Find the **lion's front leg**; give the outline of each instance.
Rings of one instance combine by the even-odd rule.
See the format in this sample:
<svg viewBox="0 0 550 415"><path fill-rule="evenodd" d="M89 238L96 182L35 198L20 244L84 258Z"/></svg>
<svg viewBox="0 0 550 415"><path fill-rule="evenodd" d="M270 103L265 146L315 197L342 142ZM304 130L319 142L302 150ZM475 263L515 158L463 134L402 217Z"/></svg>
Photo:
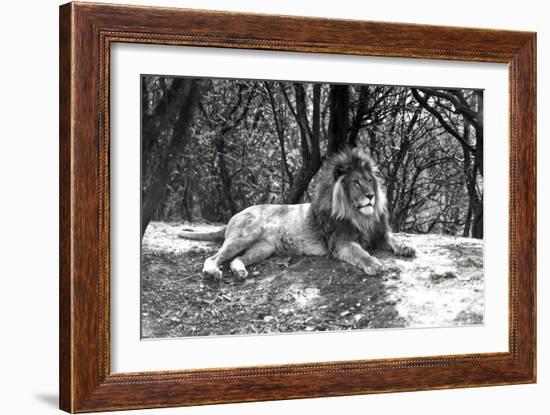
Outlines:
<svg viewBox="0 0 550 415"><path fill-rule="evenodd" d="M386 244L384 248L392 251L395 255L399 256L408 257L414 257L416 253L414 248L408 245L400 243L394 238L393 234L389 233L386 237Z"/></svg>
<svg viewBox="0 0 550 415"><path fill-rule="evenodd" d="M340 242L332 252L334 257L362 269L366 274L371 276L379 274L382 270L383 267L380 261L376 257L372 256L357 243L355 242Z"/></svg>

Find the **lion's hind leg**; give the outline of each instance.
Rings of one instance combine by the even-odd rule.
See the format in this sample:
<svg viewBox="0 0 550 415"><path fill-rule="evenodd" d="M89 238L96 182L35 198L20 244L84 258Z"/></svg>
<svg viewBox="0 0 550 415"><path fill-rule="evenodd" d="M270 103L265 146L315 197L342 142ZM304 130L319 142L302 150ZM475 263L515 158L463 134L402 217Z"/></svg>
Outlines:
<svg viewBox="0 0 550 415"><path fill-rule="evenodd" d="M265 241L261 241L254 244L247 249L242 256L234 258L230 265L230 267L235 276L242 278L246 278L248 274L245 266L260 262L269 257L274 253L275 249L273 245Z"/></svg>
<svg viewBox="0 0 550 415"><path fill-rule="evenodd" d="M233 235L229 234L219 251L214 255L210 257L204 262L203 273L216 277L221 277L222 273L220 269L221 264L230 260L253 245L256 240L259 236L259 232L245 232L241 231ZM247 270L243 266L238 273L242 274L242 268L244 268L245 274Z"/></svg>

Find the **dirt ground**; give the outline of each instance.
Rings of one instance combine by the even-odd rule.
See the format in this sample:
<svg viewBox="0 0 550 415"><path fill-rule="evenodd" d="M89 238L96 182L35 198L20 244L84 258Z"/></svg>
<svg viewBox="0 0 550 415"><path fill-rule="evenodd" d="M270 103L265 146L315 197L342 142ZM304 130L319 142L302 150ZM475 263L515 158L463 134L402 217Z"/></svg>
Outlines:
<svg viewBox="0 0 550 415"><path fill-rule="evenodd" d="M385 252L373 252L385 266L383 273L375 277L369 277L350 265L324 257L272 257L259 264L248 267L249 275L245 280L235 278L225 265L221 279L203 276L201 272L204 260L220 247L218 243L191 241L179 238L178 233L184 228L209 229L209 225L152 222L143 238L141 289L142 338L151 338L337 330L407 327L412 328L482 324L484 306L483 245L481 240L440 235L420 235L396 234L397 238L413 245L417 252L416 258L408 259L395 257Z"/></svg>

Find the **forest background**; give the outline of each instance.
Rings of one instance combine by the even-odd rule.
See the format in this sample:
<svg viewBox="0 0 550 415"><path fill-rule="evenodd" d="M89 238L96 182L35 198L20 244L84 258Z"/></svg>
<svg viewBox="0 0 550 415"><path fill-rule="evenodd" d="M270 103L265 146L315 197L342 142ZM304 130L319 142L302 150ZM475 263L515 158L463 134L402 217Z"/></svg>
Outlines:
<svg viewBox="0 0 550 415"><path fill-rule="evenodd" d="M436 233L483 238L483 90L420 88L397 86L328 84L253 80L199 79L145 75L141 79L142 97L142 237L151 220L226 223L232 215L251 205L266 203L297 203L310 201L318 173L324 160L345 146L365 148L376 161L385 184L392 229L396 232L419 233Z"/></svg>

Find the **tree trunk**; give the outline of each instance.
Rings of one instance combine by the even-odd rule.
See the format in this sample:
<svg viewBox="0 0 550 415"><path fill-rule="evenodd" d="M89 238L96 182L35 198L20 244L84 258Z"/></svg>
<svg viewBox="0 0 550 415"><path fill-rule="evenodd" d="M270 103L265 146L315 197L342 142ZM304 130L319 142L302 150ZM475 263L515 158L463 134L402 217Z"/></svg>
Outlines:
<svg viewBox="0 0 550 415"><path fill-rule="evenodd" d="M225 160L225 140L224 135L222 135L216 139L215 145L218 158L219 175L222 183L222 187L225 199L227 202L232 216L236 213L238 209L236 204L233 198L231 190L231 180Z"/></svg>
<svg viewBox="0 0 550 415"><path fill-rule="evenodd" d="M478 123L474 124L476 136L476 148L473 174L475 199L473 224L472 229L472 237L483 239L483 201L482 197L478 196L475 187L477 179L477 171L483 178L483 171L484 167L483 162L484 140L483 133L483 91L476 91L475 94L477 106Z"/></svg>
<svg viewBox="0 0 550 415"><path fill-rule="evenodd" d="M332 85L330 91L330 106L331 116L329 122L329 129L327 151L327 157L339 151L346 145L349 128L349 86L345 85Z"/></svg>
<svg viewBox="0 0 550 415"><path fill-rule="evenodd" d="M313 178L320 167L321 163L317 165L302 166L300 170L296 175L292 188L290 188L285 199L285 203L294 204L299 203L302 197L306 191L312 178Z"/></svg>
<svg viewBox="0 0 550 415"><path fill-rule="evenodd" d="M181 199L180 208L180 216L181 218L190 222L192 221L192 204L190 208L189 197L189 190L190 186L187 182L184 186L183 190L183 194Z"/></svg>
<svg viewBox="0 0 550 415"><path fill-rule="evenodd" d="M473 210L472 207L472 203L470 200L468 204L468 209L466 215L465 223L463 233L463 237L469 237L470 235L470 231L472 219Z"/></svg>
<svg viewBox="0 0 550 415"><path fill-rule="evenodd" d="M355 114L353 117L353 120L349 129L349 133L347 138L347 142L350 147L355 147L357 143L358 136L362 126L363 121L368 112L369 86L361 86L359 90L359 97Z"/></svg>
<svg viewBox="0 0 550 415"><path fill-rule="evenodd" d="M176 160L189 141L189 128L192 122L194 110L198 99L198 86L197 81L190 79L183 79L181 86L181 94L176 103L180 105L170 138L160 158L157 168L153 175L153 179L143 197L142 204L141 231L142 238L148 225L152 219L157 208L164 198L165 189L172 169L174 160Z"/></svg>
<svg viewBox="0 0 550 415"><path fill-rule="evenodd" d="M313 84L313 100L312 131L312 135L311 142L312 140L311 157L314 164L321 161L320 150L320 125L321 121L320 100L321 84Z"/></svg>
<svg viewBox="0 0 550 415"><path fill-rule="evenodd" d="M411 145L410 135L417 121L421 111L419 108L416 109L405 131L404 113L405 109L405 102L406 96L403 97L402 103L403 119L402 124L400 146L394 161L393 166L387 179L387 200L390 212L393 216L395 204L397 200L395 193L396 182L398 178L399 169L402 165L405 158L410 149ZM396 228L393 230L397 231L400 230ZM409 213L406 211L405 216Z"/></svg>
<svg viewBox="0 0 550 415"><path fill-rule="evenodd" d="M285 191L285 176L288 180L289 187L292 187L293 181L293 176L288 163L287 159L287 155L285 143L284 126L281 121L278 114L278 110L275 101L269 82L265 82L264 85L268 95L273 114L275 127L279 143L281 154L281 168L282 188L282 192L281 194L284 199Z"/></svg>
<svg viewBox="0 0 550 415"><path fill-rule="evenodd" d="M301 142L302 166L297 174L295 175L293 184L289 189L285 198L285 203L295 204L299 203L304 193L306 192L310 182L321 166L322 163L320 153L319 137L320 135L320 85L316 84L313 88L313 114L312 127L310 127L307 117L307 108L305 98L305 91L302 84L295 84L296 109L289 108L294 115L299 127ZM291 105L287 96L287 105Z"/></svg>
<svg viewBox="0 0 550 415"><path fill-rule="evenodd" d="M472 227L472 237L474 238L483 239L483 207L481 203L477 203L474 210L474 217Z"/></svg>
<svg viewBox="0 0 550 415"><path fill-rule="evenodd" d="M484 144L483 129L483 91L476 91L475 95L477 103L477 111L479 115L478 117L480 121L478 123L474 124L476 136L476 150L475 155L476 161L480 175L483 177L484 170L483 159Z"/></svg>
<svg viewBox="0 0 550 415"><path fill-rule="evenodd" d="M468 195L468 208L465 220L465 224L463 232L463 237L469 237L471 230L471 223L474 211L475 195L475 173L473 168L471 159L472 159L470 150L464 145L462 145L463 155L463 169L466 180L466 188ZM468 125L465 125L463 133L464 140L469 142L470 129Z"/></svg>

